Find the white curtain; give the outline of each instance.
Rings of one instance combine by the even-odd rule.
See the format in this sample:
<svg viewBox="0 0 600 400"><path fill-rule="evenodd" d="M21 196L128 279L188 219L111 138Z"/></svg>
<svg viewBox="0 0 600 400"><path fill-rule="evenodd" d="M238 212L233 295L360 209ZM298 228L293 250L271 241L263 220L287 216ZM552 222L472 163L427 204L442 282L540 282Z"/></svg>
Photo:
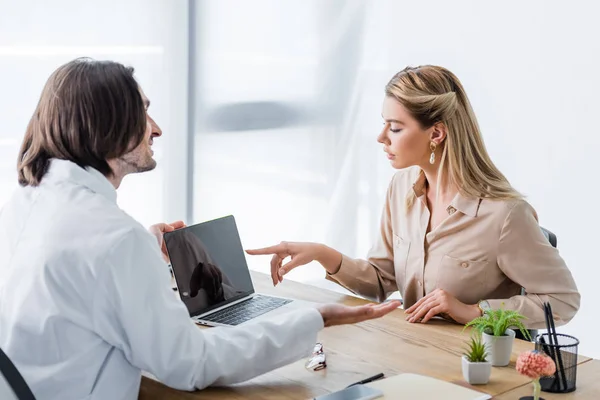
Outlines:
<svg viewBox="0 0 600 400"><path fill-rule="evenodd" d="M386 162L378 162L376 137L378 133L380 108L386 75L386 53L376 40L388 29L376 22L385 15L388 4L381 2L327 0L283 2L272 0L252 1L199 1L197 12L198 35L197 44L198 99L197 104L198 126L195 151L195 216L198 221L231 214L236 217L244 245L250 247L270 245L282 240L321 241L351 255L364 254L377 227L383 196L391 170L383 171ZM295 270L290 278L311 282L322 278L323 272L317 265ZM269 263L267 258L249 258L251 268L267 272Z"/></svg>

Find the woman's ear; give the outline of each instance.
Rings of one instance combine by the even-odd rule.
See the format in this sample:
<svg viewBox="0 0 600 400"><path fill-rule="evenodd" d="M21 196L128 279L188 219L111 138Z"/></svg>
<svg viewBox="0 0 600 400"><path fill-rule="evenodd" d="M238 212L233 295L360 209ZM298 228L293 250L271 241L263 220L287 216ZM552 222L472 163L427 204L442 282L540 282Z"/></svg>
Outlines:
<svg viewBox="0 0 600 400"><path fill-rule="evenodd" d="M447 135L447 129L446 125L442 122L438 122L433 125L430 129L430 142L434 143L438 146L446 139Z"/></svg>

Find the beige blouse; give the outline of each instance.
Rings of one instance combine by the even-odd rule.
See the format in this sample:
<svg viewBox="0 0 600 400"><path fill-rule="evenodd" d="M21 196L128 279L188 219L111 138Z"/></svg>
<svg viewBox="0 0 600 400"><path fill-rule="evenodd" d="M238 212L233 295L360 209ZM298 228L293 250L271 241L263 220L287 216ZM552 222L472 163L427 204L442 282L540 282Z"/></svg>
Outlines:
<svg viewBox="0 0 600 400"><path fill-rule="evenodd" d="M464 197L458 194L447 209L448 217L431 232L426 233L430 215L425 196L425 177L417 167L397 172L389 185L378 238L369 253L367 260L354 259L344 256L338 273L328 275L328 279L335 281L357 294L382 301L398 289L407 308L438 287L444 289L465 304L475 304L482 300L488 300L492 308L499 308L503 302L505 308L515 310L527 317L526 326L533 329L546 327L542 302L550 301L557 324L563 324L571 320L579 308L580 295L570 271L556 249L552 247L540 229L534 209L524 200L494 200ZM410 210L406 208L406 198L411 189L418 196ZM523 287L526 295L521 295Z"/></svg>

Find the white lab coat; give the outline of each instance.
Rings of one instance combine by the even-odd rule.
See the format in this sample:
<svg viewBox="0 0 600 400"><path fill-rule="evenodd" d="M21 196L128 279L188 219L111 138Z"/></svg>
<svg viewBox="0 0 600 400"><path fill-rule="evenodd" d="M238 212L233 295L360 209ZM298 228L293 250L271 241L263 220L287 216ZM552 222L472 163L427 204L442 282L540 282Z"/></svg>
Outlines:
<svg viewBox="0 0 600 400"><path fill-rule="evenodd" d="M178 389L188 390L243 381L294 361L309 354L323 325L321 315L314 309L297 310L273 320L257 322L235 328L215 328L202 331L192 323L185 305L172 293L169 272L163 261L155 238L116 205L116 190L103 175L94 169L83 169L69 161L53 160L48 173L39 187L19 188L0 213L0 346L14 362L38 399L137 399L142 370L150 372L165 384Z"/></svg>

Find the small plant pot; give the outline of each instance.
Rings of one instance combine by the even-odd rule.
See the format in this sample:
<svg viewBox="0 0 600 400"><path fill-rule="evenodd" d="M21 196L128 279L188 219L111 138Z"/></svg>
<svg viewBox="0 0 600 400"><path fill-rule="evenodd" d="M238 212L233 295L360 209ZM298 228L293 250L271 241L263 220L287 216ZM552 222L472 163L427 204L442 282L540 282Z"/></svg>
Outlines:
<svg viewBox="0 0 600 400"><path fill-rule="evenodd" d="M488 361L490 361L493 366L500 367L507 366L510 362L515 335L515 332L511 329L507 329L504 336L496 336L490 335L484 332L482 338L488 352Z"/></svg>
<svg viewBox="0 0 600 400"><path fill-rule="evenodd" d="M473 385L488 384L491 374L491 369L492 365L489 361L485 362L470 362L465 355L462 358L462 370L464 379L470 384Z"/></svg>

